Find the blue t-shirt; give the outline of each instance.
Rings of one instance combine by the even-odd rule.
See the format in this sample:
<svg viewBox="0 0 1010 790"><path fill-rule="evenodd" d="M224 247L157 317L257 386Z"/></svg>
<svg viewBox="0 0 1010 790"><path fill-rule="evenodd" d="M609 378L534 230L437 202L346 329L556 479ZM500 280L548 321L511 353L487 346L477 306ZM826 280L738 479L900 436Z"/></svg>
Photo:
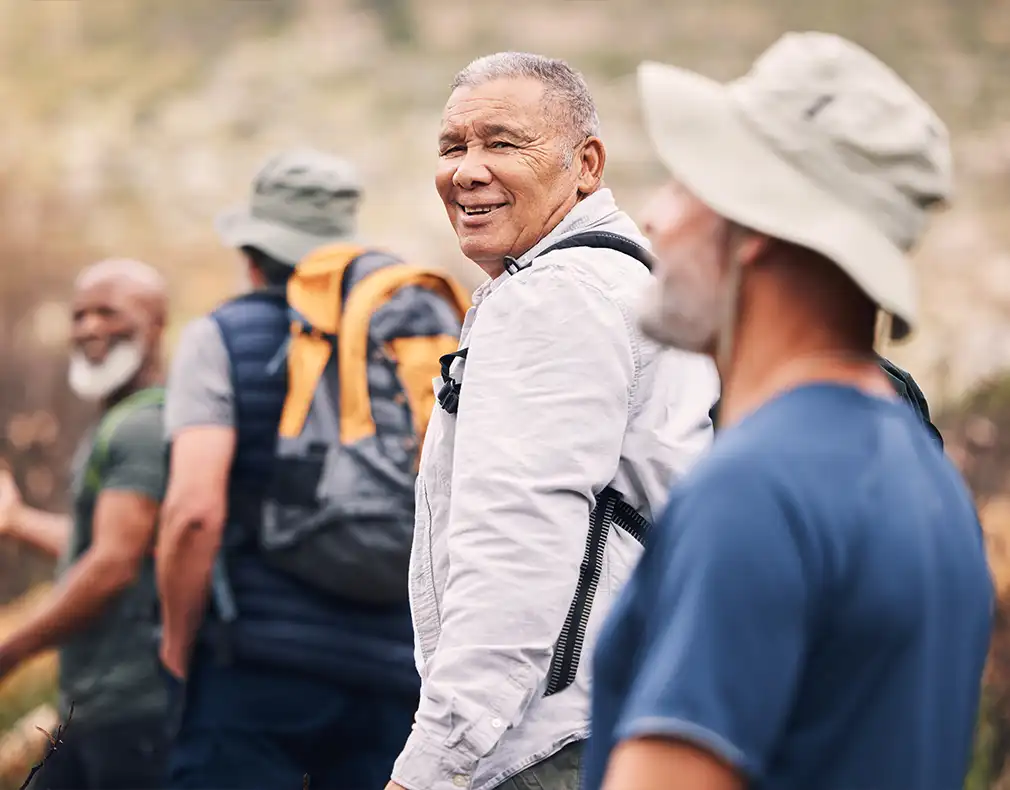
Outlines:
<svg viewBox="0 0 1010 790"><path fill-rule="evenodd" d="M608 618L595 649L591 736L586 756L584 789L597 790L615 744L636 737L672 737L692 742L735 766L759 790L958 790L967 770L991 625L993 591L975 507L961 477L906 406L842 386L821 384L801 387L776 398L721 435L707 455L674 491L639 565Z"/></svg>

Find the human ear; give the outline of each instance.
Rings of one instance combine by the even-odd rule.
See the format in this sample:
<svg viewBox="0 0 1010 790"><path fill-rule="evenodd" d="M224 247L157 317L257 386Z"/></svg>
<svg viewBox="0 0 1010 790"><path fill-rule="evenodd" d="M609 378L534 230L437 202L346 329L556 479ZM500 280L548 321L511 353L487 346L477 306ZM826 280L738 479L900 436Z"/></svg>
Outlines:
<svg viewBox="0 0 1010 790"><path fill-rule="evenodd" d="M578 154L579 176L577 184L578 191L582 194L590 194L597 189L602 179L606 157L605 147L600 139L596 137L589 137L583 144Z"/></svg>

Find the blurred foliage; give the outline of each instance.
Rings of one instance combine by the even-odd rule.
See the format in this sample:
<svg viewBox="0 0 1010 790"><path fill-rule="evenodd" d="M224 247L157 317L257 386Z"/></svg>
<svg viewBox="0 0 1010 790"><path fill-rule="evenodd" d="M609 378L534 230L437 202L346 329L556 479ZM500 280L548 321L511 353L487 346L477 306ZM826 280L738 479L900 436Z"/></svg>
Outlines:
<svg viewBox="0 0 1010 790"><path fill-rule="evenodd" d="M65 345L69 312L67 300L74 270L88 260L88 251L74 230L84 219L60 199L48 196L34 208L63 230L58 233L39 233L31 221L23 222L23 200L14 184L0 180L0 271L4 272L0 298L0 430L0 464L12 469L27 504L57 511L67 507L68 461L89 412L62 386L65 373ZM27 584L47 577L53 564L9 540L0 540L0 604L26 589Z"/></svg>

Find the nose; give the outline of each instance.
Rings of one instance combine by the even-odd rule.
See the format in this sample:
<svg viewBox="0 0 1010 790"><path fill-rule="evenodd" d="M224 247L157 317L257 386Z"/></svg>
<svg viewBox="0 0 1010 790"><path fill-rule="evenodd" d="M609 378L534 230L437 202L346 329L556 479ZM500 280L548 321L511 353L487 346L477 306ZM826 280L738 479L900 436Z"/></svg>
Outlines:
<svg viewBox="0 0 1010 790"><path fill-rule="evenodd" d="M94 312L89 311L77 317L74 327L74 338L79 342L85 342L103 339L105 335L104 326L104 320Z"/></svg>
<svg viewBox="0 0 1010 790"><path fill-rule="evenodd" d="M492 180L491 173L483 162L480 154L469 148L454 172L452 180L453 185L459 188L468 190L478 186L489 184Z"/></svg>

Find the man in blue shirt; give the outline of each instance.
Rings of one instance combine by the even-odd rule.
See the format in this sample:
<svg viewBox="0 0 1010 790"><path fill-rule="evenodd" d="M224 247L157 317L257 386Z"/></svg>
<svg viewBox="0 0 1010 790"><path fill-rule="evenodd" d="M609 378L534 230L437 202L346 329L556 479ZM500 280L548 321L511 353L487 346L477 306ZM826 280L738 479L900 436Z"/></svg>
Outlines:
<svg viewBox="0 0 1010 790"><path fill-rule="evenodd" d="M654 245L658 282L640 319L648 334L678 348L712 354L722 375L721 432L712 450L674 491L635 573L612 611L595 650L591 737L585 763L586 790L957 790L967 769L991 624L993 593L976 512L964 483L915 414L900 401L872 351L878 312L887 314L892 338L907 336L915 319L914 277L906 256L922 234L928 207L945 199L950 187L950 153L946 130L927 105L895 74L866 51L834 35L787 34L761 57L745 77L725 86L665 65L644 64L638 75L651 134L674 180L653 202L645 228Z"/></svg>

